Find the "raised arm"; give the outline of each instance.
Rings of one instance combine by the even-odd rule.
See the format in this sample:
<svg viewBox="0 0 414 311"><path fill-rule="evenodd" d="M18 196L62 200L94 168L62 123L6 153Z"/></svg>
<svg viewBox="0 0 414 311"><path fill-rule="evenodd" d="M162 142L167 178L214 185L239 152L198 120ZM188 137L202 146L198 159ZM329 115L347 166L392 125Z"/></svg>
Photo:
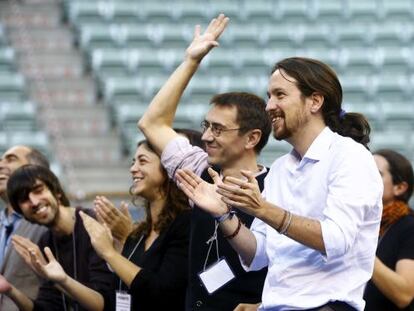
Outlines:
<svg viewBox="0 0 414 311"><path fill-rule="evenodd" d="M184 60L169 78L153 99L147 110L138 123L138 127L154 147L157 153L160 155L170 140L179 135L173 130L172 126L179 101L184 91L205 55L213 48L219 45L217 40L230 20L221 13L217 18L213 19L203 34L201 34L201 30L199 24L195 28L194 37L185 54Z"/></svg>

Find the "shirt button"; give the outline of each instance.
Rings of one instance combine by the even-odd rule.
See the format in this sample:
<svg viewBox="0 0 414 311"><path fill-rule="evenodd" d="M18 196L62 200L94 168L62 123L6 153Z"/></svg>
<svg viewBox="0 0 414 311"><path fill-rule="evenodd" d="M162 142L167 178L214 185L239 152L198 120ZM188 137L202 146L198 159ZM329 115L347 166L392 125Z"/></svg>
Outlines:
<svg viewBox="0 0 414 311"><path fill-rule="evenodd" d="M197 302L196 300L196 305L197 307L201 307L203 304L204 303L200 300L198 300Z"/></svg>

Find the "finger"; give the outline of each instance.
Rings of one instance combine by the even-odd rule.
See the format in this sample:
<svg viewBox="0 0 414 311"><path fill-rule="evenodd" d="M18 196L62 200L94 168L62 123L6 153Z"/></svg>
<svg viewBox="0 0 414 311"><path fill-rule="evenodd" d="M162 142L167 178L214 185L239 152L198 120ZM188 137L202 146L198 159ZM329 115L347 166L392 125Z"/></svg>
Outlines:
<svg viewBox="0 0 414 311"><path fill-rule="evenodd" d="M36 244L35 244L28 239L18 235L13 235L12 238L12 240L23 247L29 248L30 247L36 246Z"/></svg>
<svg viewBox="0 0 414 311"><path fill-rule="evenodd" d="M50 248L49 247L45 247L44 250L44 252L48 261L48 262L55 261L56 261L56 259L53 254Z"/></svg>
<svg viewBox="0 0 414 311"><path fill-rule="evenodd" d="M196 38L200 36L201 32L201 27L200 25L196 25L194 31L194 38Z"/></svg>
<svg viewBox="0 0 414 311"><path fill-rule="evenodd" d="M208 172L210 176L213 180L214 184L220 184L222 183L221 179L219 175L215 170L210 167L208 168Z"/></svg>
<svg viewBox="0 0 414 311"><path fill-rule="evenodd" d="M190 186L185 183L185 181L179 183L178 184L179 187L190 200L194 201L194 197L193 192L194 194L194 189Z"/></svg>
<svg viewBox="0 0 414 311"><path fill-rule="evenodd" d="M122 200L120 207L120 209L121 213L129 219L132 219L131 215L129 211L129 207L128 203L127 203L123 201Z"/></svg>
<svg viewBox="0 0 414 311"><path fill-rule="evenodd" d="M188 186L193 186L191 187L196 188L202 181L202 179L193 172L189 170L185 169L184 170L180 169L177 171L177 175L181 177L181 179L185 181Z"/></svg>
<svg viewBox="0 0 414 311"><path fill-rule="evenodd" d="M103 226L109 238L110 237L112 240L112 235L111 230L106 223L104 224L103 225Z"/></svg>
<svg viewBox="0 0 414 311"><path fill-rule="evenodd" d="M217 191L221 190L229 193L241 195L245 194L245 188L242 188L241 185L237 184L224 184L224 183L217 186ZM242 184L243 186L243 183Z"/></svg>
<svg viewBox="0 0 414 311"><path fill-rule="evenodd" d="M99 223L104 224L102 223L106 223L105 222L102 216L101 217L101 213L99 209L97 208L95 208L94 211L95 211L95 215Z"/></svg>
<svg viewBox="0 0 414 311"><path fill-rule="evenodd" d="M114 218L114 217L109 215L104 209L105 208L100 207L96 209L96 211L99 216L102 220L101 224L102 223L109 223L109 224L113 222Z"/></svg>
<svg viewBox="0 0 414 311"><path fill-rule="evenodd" d="M253 172L248 170L242 170L240 171L243 176L247 178L248 182L253 183L257 183L257 181Z"/></svg>
<svg viewBox="0 0 414 311"><path fill-rule="evenodd" d="M218 18L213 18L210 22L206 29L204 33L212 33L214 28L216 27L217 19Z"/></svg>
<svg viewBox="0 0 414 311"><path fill-rule="evenodd" d="M219 25L215 28L214 32L214 36L216 39L219 38L224 31L228 24L230 19L228 17L224 17L224 15L223 14L223 19L221 19Z"/></svg>
<svg viewBox="0 0 414 311"><path fill-rule="evenodd" d="M103 196L102 198L102 202L104 202L107 209L112 213L117 216L121 215L120 214L120 212L112 202L107 198Z"/></svg>

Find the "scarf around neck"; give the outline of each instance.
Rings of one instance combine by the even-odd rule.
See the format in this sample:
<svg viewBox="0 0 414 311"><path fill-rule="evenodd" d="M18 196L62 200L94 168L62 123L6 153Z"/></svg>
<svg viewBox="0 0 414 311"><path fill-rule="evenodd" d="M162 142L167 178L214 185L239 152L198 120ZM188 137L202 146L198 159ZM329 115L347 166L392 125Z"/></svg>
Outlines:
<svg viewBox="0 0 414 311"><path fill-rule="evenodd" d="M389 228L396 222L403 217L412 213L412 212L406 203L402 201L398 200L397 200L385 205L384 204L380 227L380 231L379 236L382 237Z"/></svg>

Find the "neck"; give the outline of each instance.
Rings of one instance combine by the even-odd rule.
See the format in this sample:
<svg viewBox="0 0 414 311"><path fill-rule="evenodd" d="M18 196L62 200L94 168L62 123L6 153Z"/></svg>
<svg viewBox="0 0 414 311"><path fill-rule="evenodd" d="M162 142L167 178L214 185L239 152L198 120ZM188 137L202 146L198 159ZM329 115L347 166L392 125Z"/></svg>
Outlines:
<svg viewBox="0 0 414 311"><path fill-rule="evenodd" d="M223 166L222 169L221 174L224 176L230 176L238 178L244 178L240 171L243 170L247 170L252 172L255 173L260 172L261 168L257 163L257 158L255 153L253 151L254 155L250 156L244 156L237 161L228 166Z"/></svg>
<svg viewBox="0 0 414 311"><path fill-rule="evenodd" d="M166 201L164 197L160 196L160 197L155 199L150 202L149 202L151 217L152 222L152 226L153 228L153 224L157 223L159 216L161 212L165 205L165 201Z"/></svg>
<svg viewBox="0 0 414 311"><path fill-rule="evenodd" d="M301 130L293 134L291 138L287 139L287 140L299 154L302 159L313 142L326 126L322 120L313 124L308 123L308 126L303 127Z"/></svg>
<svg viewBox="0 0 414 311"><path fill-rule="evenodd" d="M54 225L53 225L51 229L56 235L60 236L69 235L73 233L75 222L75 208L71 207L67 207L59 205L59 213Z"/></svg>

